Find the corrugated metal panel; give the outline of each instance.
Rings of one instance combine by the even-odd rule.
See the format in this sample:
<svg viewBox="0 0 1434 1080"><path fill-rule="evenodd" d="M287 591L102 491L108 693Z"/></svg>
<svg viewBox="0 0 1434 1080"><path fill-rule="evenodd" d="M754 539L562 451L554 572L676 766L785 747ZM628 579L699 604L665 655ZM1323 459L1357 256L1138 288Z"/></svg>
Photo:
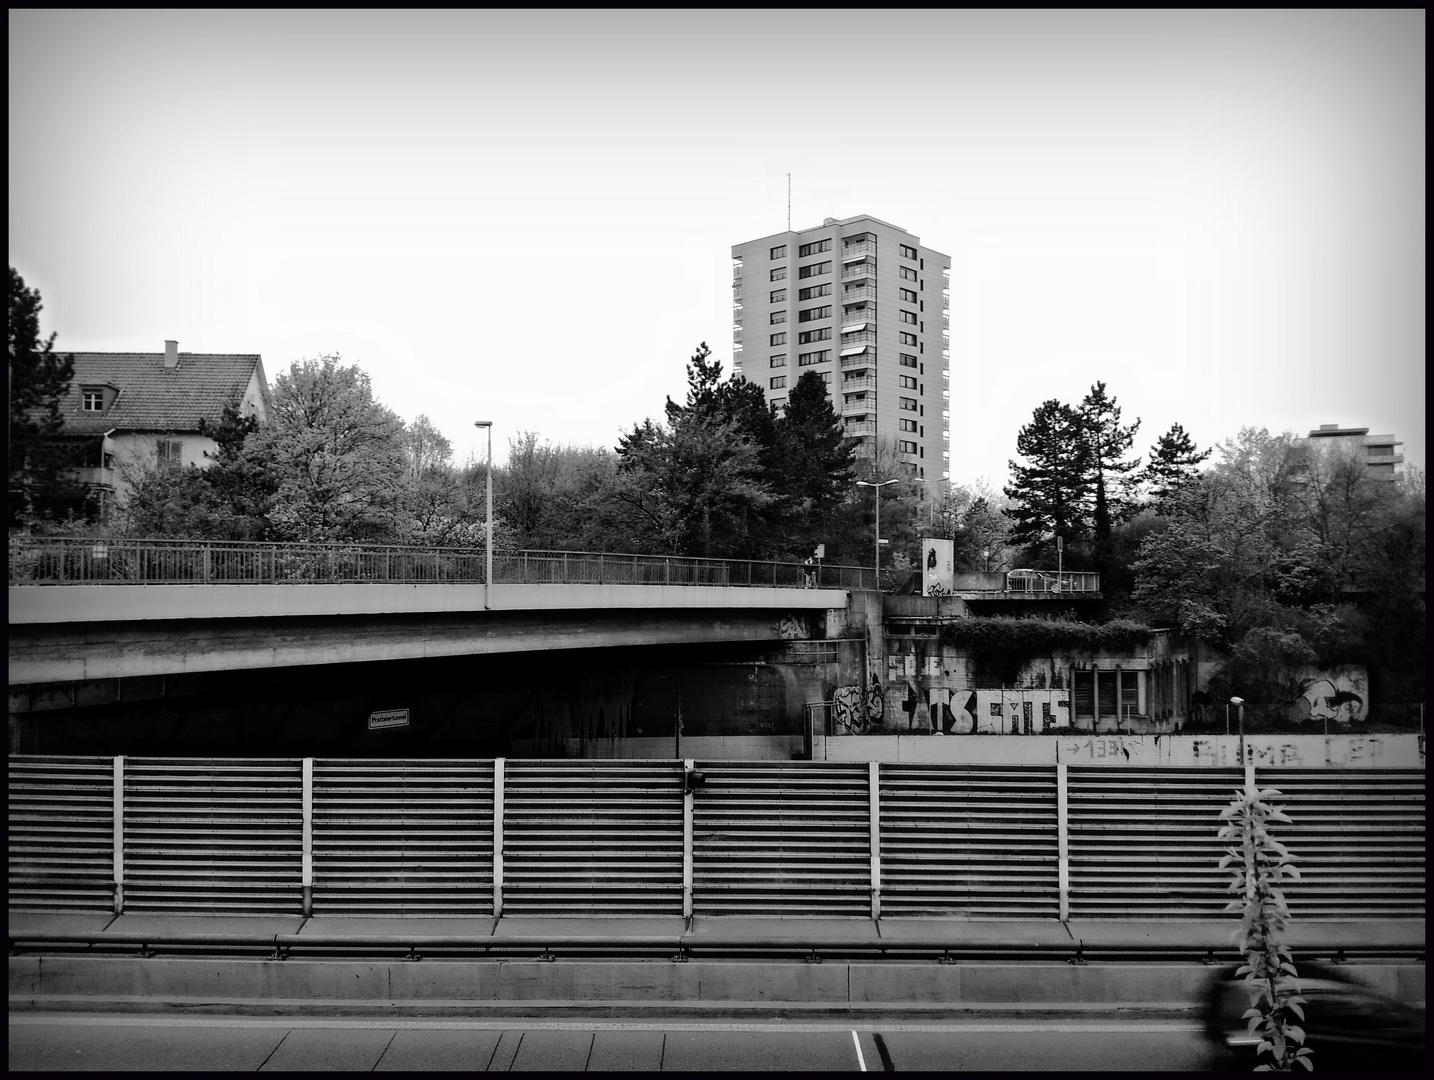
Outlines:
<svg viewBox="0 0 1434 1080"><path fill-rule="evenodd" d="M484 915L492 913L493 764L492 760L316 760L313 767L313 915Z"/></svg>
<svg viewBox="0 0 1434 1080"><path fill-rule="evenodd" d="M108 757L11 756L8 767L8 903L10 910L74 910L101 911L113 908L113 759Z"/></svg>
<svg viewBox="0 0 1434 1080"><path fill-rule="evenodd" d="M1217 867L1224 850L1216 836L1222 824L1219 815L1244 783L1243 769L1068 767L1070 879L1070 918L1144 919L1223 918L1229 875Z"/></svg>
<svg viewBox="0 0 1434 1080"><path fill-rule="evenodd" d="M676 761L560 761L510 760L506 763L504 825L504 915L682 915L682 768Z"/></svg>
<svg viewBox="0 0 1434 1080"><path fill-rule="evenodd" d="M906 765L889 763L880 767L882 914L887 915L923 915L990 919L1059 917L1057 773L1055 767Z"/></svg>
<svg viewBox="0 0 1434 1080"><path fill-rule="evenodd" d="M207 914L234 912L258 914L301 912L302 772L299 760L257 759L127 758L125 764L125 910Z"/></svg>
<svg viewBox="0 0 1434 1080"><path fill-rule="evenodd" d="M1393 770L1271 769L1257 773L1258 787L1277 789L1282 794L1272 800L1291 818L1292 825L1275 825L1272 831L1295 857L1302 878L1286 886L1286 899L1293 917L1303 919L1424 918L1426 909L1425 776L1423 770Z"/></svg>
<svg viewBox="0 0 1434 1080"><path fill-rule="evenodd" d="M870 832L868 768L865 763L763 762L702 762L697 767L707 778L694 797L694 913L698 915L870 915Z"/></svg>

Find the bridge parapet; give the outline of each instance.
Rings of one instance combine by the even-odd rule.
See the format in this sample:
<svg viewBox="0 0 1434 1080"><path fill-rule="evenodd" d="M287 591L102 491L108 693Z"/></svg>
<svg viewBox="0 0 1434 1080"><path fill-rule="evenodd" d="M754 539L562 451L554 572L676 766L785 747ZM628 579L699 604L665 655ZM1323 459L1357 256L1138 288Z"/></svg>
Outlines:
<svg viewBox="0 0 1434 1080"><path fill-rule="evenodd" d="M67 537L13 537L9 549L9 585L320 584L486 584L485 550L480 548ZM793 562L594 552L521 550L493 553L493 584L600 584L845 589L872 589L874 573L870 568Z"/></svg>

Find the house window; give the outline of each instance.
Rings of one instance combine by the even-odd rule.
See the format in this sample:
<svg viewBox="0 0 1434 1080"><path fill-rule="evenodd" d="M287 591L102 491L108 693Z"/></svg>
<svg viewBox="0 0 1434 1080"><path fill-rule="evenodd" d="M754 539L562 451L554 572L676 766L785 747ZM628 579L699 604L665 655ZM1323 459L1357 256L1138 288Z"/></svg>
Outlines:
<svg viewBox="0 0 1434 1080"><path fill-rule="evenodd" d="M905 419L899 419L900 430L905 432L916 433L918 426L916 421Z"/></svg>
<svg viewBox="0 0 1434 1080"><path fill-rule="evenodd" d="M828 327L817 330L799 333L799 344L807 344L830 339L832 335L832 330Z"/></svg>
<svg viewBox="0 0 1434 1080"><path fill-rule="evenodd" d="M775 410L783 408L787 404L787 399L784 397L780 397L771 399L771 407Z"/></svg>
<svg viewBox="0 0 1434 1080"><path fill-rule="evenodd" d="M914 325L918 322L917 315L912 312L903 310L899 312L901 322L908 324Z"/></svg>
<svg viewBox="0 0 1434 1080"><path fill-rule="evenodd" d="M900 245L900 252L902 257L913 260L916 260L918 256L917 250L913 247L906 245Z"/></svg>
<svg viewBox="0 0 1434 1080"><path fill-rule="evenodd" d="M829 273L831 269L831 261L823 261L823 262L811 264L800 267L799 272L799 277L804 279Z"/></svg>
<svg viewBox="0 0 1434 1080"><path fill-rule="evenodd" d="M157 461L161 468L176 468L181 465L182 439L160 438L157 442Z"/></svg>
<svg viewBox="0 0 1434 1080"><path fill-rule="evenodd" d="M900 299L904 302L918 302L918 298L915 291L904 288L899 288Z"/></svg>
<svg viewBox="0 0 1434 1080"><path fill-rule="evenodd" d="M913 334L905 332L901 332L899 335L900 344L906 345L917 344L917 337Z"/></svg>
<svg viewBox="0 0 1434 1080"><path fill-rule="evenodd" d="M787 275L786 267L775 268L770 271L769 280L774 282L786 279Z"/></svg>
<svg viewBox="0 0 1434 1080"><path fill-rule="evenodd" d="M905 389L917 389L917 380L913 377L903 375L899 377L901 387Z"/></svg>
<svg viewBox="0 0 1434 1080"><path fill-rule="evenodd" d="M785 257L787 250L786 245L778 245L780 246L775 246L770 249L770 257L772 260Z"/></svg>
<svg viewBox="0 0 1434 1080"><path fill-rule="evenodd" d="M904 411L917 411L918 406L915 400L907 397L899 397L899 408Z"/></svg>
<svg viewBox="0 0 1434 1080"><path fill-rule="evenodd" d="M807 322L819 319L829 318L832 310L830 305L824 305L819 307L804 309L799 312L799 322Z"/></svg>
<svg viewBox="0 0 1434 1080"><path fill-rule="evenodd" d="M771 291L770 295L769 302L773 303L785 301L788 291L784 288Z"/></svg>
<svg viewBox="0 0 1434 1080"><path fill-rule="evenodd" d="M819 285L811 286L799 290L799 300L803 301L828 295L831 293L831 283L824 283Z"/></svg>
<svg viewBox="0 0 1434 1080"><path fill-rule="evenodd" d="M799 257L805 257L830 250L833 242L829 239L827 239L799 246Z"/></svg>
<svg viewBox="0 0 1434 1080"><path fill-rule="evenodd" d="M770 379L769 385L771 389L778 389L786 387L786 376L778 376Z"/></svg>
<svg viewBox="0 0 1434 1080"><path fill-rule="evenodd" d="M824 384L831 384L832 373L829 371L822 372L818 373Z"/></svg>
<svg viewBox="0 0 1434 1080"><path fill-rule="evenodd" d="M785 345L787 338L786 332L771 334L768 342L772 346Z"/></svg>
<svg viewBox="0 0 1434 1080"><path fill-rule="evenodd" d="M769 323L773 325L784 324L787 320L787 311L785 309L771 313Z"/></svg>
<svg viewBox="0 0 1434 1080"><path fill-rule="evenodd" d="M103 411L103 391L98 389L83 389L82 394L82 411L91 412L98 412Z"/></svg>
<svg viewBox="0 0 1434 1080"><path fill-rule="evenodd" d="M917 451L917 444L913 441L902 440L898 442L899 452L909 454L915 454Z"/></svg>
<svg viewBox="0 0 1434 1080"><path fill-rule="evenodd" d="M918 365L917 356L910 354L899 354L900 362L902 366L915 369Z"/></svg>
<svg viewBox="0 0 1434 1080"><path fill-rule="evenodd" d="M799 366L808 366L829 361L831 355L830 350L818 350L816 351L806 352L799 354Z"/></svg>
<svg viewBox="0 0 1434 1080"><path fill-rule="evenodd" d="M785 367L787 362L786 354L775 354L770 357L769 367L774 368L778 368Z"/></svg>
<svg viewBox="0 0 1434 1080"><path fill-rule="evenodd" d="M911 268L903 267L898 268L899 275L902 279L912 281L917 281L918 277L917 272Z"/></svg>

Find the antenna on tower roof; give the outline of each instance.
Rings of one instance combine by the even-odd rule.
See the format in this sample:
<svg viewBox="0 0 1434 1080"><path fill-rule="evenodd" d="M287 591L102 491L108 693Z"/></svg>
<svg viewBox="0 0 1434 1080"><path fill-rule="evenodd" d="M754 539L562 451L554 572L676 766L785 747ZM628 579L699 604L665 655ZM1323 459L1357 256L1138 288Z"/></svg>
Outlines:
<svg viewBox="0 0 1434 1080"><path fill-rule="evenodd" d="M791 232L791 175L789 171L787 174L788 185L787 216L787 230Z"/></svg>

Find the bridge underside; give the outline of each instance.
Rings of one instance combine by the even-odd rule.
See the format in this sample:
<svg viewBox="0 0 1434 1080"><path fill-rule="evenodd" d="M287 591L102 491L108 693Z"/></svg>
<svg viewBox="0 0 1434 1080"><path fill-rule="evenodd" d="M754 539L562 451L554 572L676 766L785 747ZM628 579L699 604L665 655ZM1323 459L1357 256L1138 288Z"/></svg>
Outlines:
<svg viewBox="0 0 1434 1080"><path fill-rule="evenodd" d="M825 637L826 621L822 612L751 610L666 610L642 611L525 611L186 620L10 625L9 682L11 686L182 674L558 650L687 644L779 642L783 639Z"/></svg>

